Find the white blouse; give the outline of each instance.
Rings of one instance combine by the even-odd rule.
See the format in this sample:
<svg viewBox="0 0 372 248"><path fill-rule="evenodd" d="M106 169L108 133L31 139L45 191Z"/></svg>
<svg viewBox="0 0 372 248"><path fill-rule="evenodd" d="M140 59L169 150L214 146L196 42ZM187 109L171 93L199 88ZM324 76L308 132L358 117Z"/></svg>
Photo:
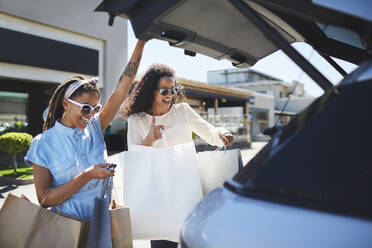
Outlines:
<svg viewBox="0 0 372 248"><path fill-rule="evenodd" d="M159 116L155 116L155 125L163 125L165 128L165 132L166 142L168 146L172 146L186 143L192 141L192 132L194 132L205 141L211 145L218 146L223 146L223 142L219 137L219 133L224 134L228 132L225 128L219 127L215 127L205 120L186 103L181 103L177 104L174 104L166 114ZM133 114L128 119L128 135L127 133L128 149L131 150L131 145L141 145L148 134L151 126L152 116L142 112L143 113ZM165 143L162 138L156 141L155 141L152 146L157 147L164 147Z"/></svg>

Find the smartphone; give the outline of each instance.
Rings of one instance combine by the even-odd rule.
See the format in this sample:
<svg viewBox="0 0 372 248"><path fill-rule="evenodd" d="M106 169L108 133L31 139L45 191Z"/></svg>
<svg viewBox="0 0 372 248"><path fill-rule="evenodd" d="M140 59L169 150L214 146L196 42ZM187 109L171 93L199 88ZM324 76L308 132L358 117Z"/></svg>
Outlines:
<svg viewBox="0 0 372 248"><path fill-rule="evenodd" d="M108 167L106 167L106 170L114 170L115 169L117 165L115 164L113 164Z"/></svg>

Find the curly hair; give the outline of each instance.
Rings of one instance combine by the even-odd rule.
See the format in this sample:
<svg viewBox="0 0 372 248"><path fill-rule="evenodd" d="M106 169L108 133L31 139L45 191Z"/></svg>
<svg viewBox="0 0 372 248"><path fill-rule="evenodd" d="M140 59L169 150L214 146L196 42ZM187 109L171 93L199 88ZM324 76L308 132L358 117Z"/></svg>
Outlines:
<svg viewBox="0 0 372 248"><path fill-rule="evenodd" d="M175 77L175 72L171 67L161 64L154 64L149 67L140 81L136 83L128 99L124 103L121 112L120 116L126 119L131 115L143 112L147 112L151 109L154 99L154 93L158 86L160 79L164 77ZM184 94L183 89L176 81L175 84L177 86L181 88L176 95L172 99L171 105L184 101Z"/></svg>
<svg viewBox="0 0 372 248"><path fill-rule="evenodd" d="M47 130L55 125L56 120L62 118L64 111L62 104L67 88L73 83L80 80L85 80L84 76L74 76L66 80L58 86L54 92L52 97L49 103L49 110L45 121L43 127L43 131ZM90 79L88 84L85 84L79 87L69 98L72 99L81 95L84 93L88 93L93 92L97 93L98 97L100 97L100 92L96 82L96 78Z"/></svg>

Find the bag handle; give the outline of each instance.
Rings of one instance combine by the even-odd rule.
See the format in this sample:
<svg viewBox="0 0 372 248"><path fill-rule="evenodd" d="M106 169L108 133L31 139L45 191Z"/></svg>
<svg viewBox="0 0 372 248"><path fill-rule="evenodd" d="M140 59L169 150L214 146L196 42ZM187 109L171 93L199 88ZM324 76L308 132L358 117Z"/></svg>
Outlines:
<svg viewBox="0 0 372 248"><path fill-rule="evenodd" d="M46 192L43 197L40 203L40 206L41 208L46 201L50 194L51 190L50 186L46 191Z"/></svg>
<svg viewBox="0 0 372 248"><path fill-rule="evenodd" d="M113 193L114 197L113 198L115 199L111 200L111 209L116 209L117 207L117 202L115 202L119 200L119 199L116 187L114 182L112 182L113 189L114 195Z"/></svg>
<svg viewBox="0 0 372 248"><path fill-rule="evenodd" d="M225 146L216 147L218 148L213 151L221 151L223 148L226 153L226 146L224 145Z"/></svg>
<svg viewBox="0 0 372 248"><path fill-rule="evenodd" d="M105 199L108 198L110 202L111 198L112 184L112 178L113 177L109 176L103 181L100 196L101 199Z"/></svg>
<svg viewBox="0 0 372 248"><path fill-rule="evenodd" d="M226 152L226 146L221 146L219 147L218 147L214 150L209 153L207 153L207 156L213 156L215 152L219 152L223 150L223 152Z"/></svg>
<svg viewBox="0 0 372 248"><path fill-rule="evenodd" d="M45 207L42 207L44 203L45 203L51 192L51 188L48 188L46 193L42 199L41 204L40 202L40 207L43 208ZM61 216L60 213L61 213L61 209L60 207L56 207L57 211L53 213L57 214L56 215L52 222L52 225L54 225L54 222L55 224L59 216ZM41 210L42 209L40 209L37 216L39 216L39 214Z"/></svg>
<svg viewBox="0 0 372 248"><path fill-rule="evenodd" d="M165 133L165 132L164 128L161 128L160 131L162 137L163 143L164 141L164 146L167 147L168 147L167 144Z"/></svg>

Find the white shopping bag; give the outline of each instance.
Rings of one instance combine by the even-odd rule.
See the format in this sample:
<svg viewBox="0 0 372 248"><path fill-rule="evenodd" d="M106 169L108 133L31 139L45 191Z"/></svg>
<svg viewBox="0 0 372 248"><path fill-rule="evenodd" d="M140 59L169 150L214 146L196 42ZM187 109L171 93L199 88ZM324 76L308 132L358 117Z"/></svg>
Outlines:
<svg viewBox="0 0 372 248"><path fill-rule="evenodd" d="M240 149L226 150L221 150L217 149L219 150L213 151L199 152L197 158L197 164L202 187L203 195L204 195L216 188L222 186L225 181L232 178L239 170L243 165L241 156Z"/></svg>
<svg viewBox="0 0 372 248"><path fill-rule="evenodd" d="M112 156L109 160L118 164L114 181L117 190L123 197L123 204L131 209L131 213L132 233L133 239L144 239L155 240L162 239L178 241L180 232L185 218L195 205L200 201L202 196L201 187L196 164L196 154L194 142L184 144L165 148L158 148L142 146L131 147L131 152L125 152Z"/></svg>

